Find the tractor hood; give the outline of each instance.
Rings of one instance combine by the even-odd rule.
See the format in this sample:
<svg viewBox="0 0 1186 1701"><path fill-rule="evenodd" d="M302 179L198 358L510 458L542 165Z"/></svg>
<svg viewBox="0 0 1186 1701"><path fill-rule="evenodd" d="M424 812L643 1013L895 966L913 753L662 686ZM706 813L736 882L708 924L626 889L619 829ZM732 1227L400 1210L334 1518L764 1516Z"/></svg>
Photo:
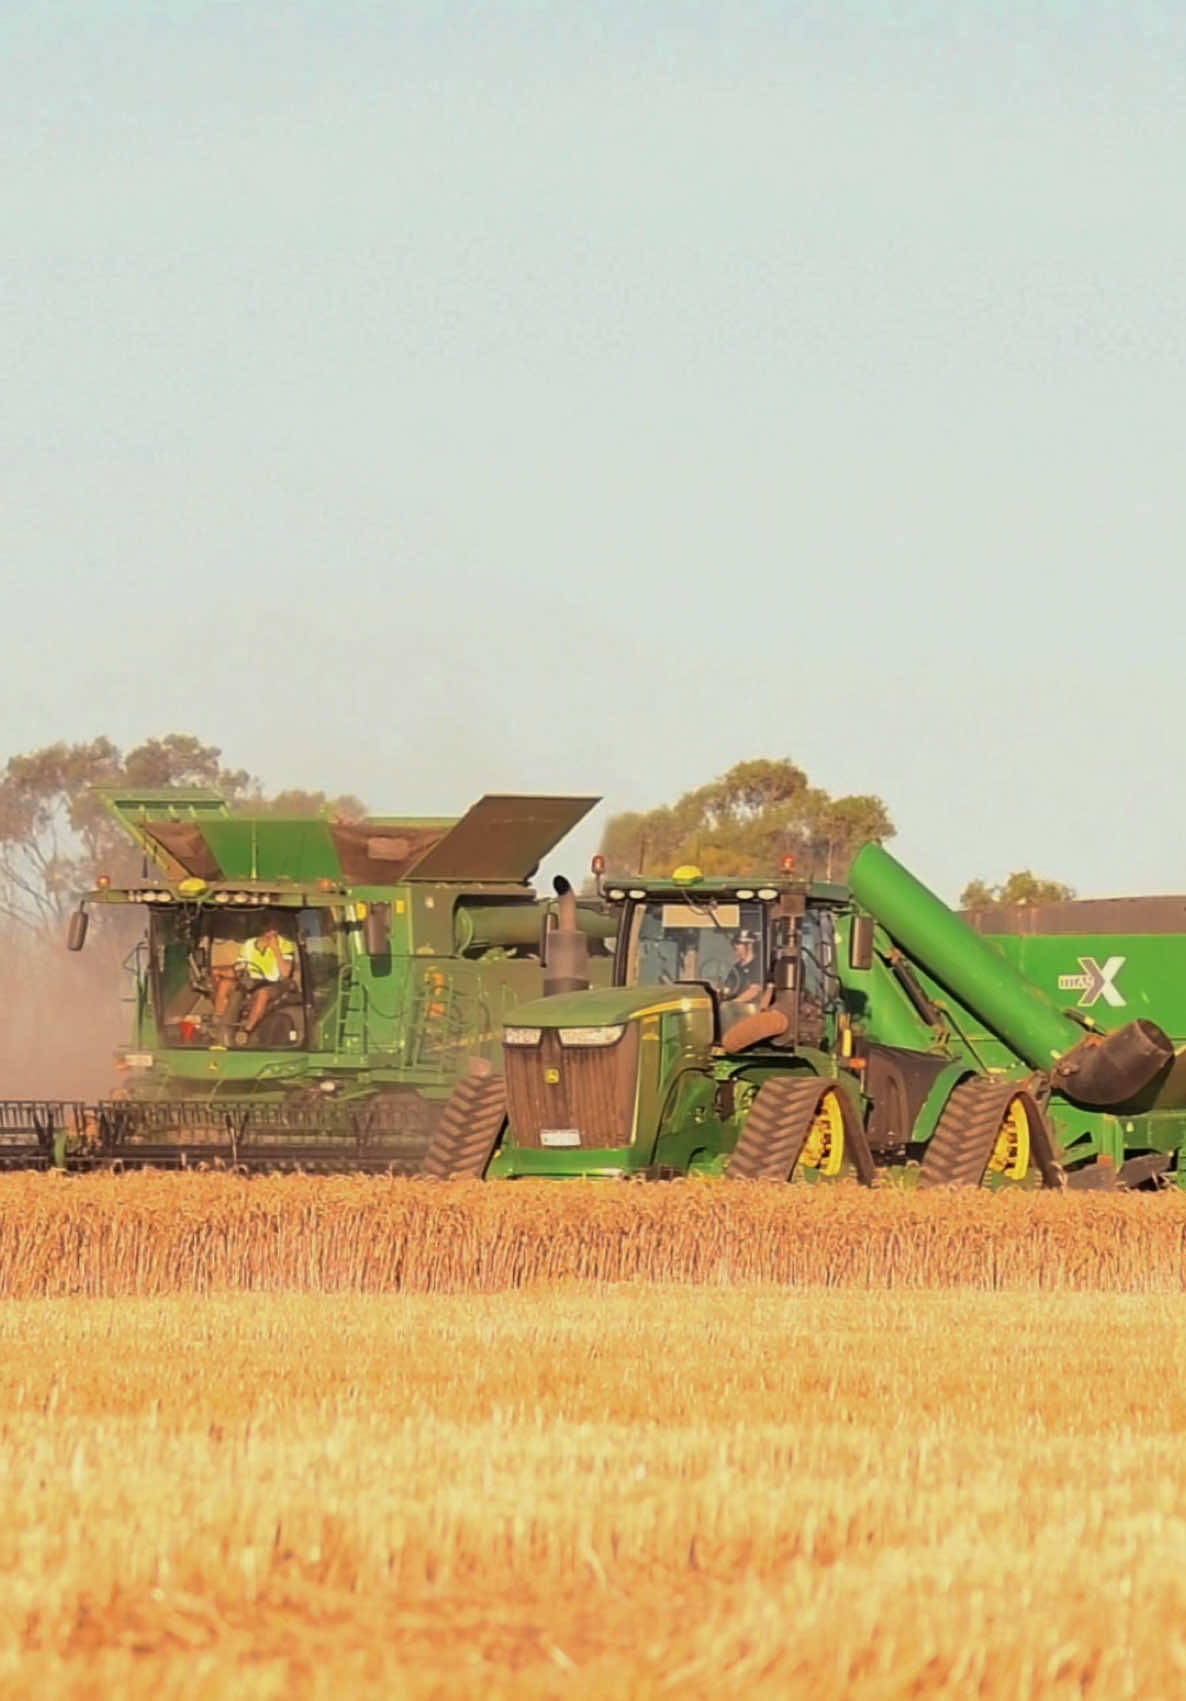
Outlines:
<svg viewBox="0 0 1186 1701"><path fill-rule="evenodd" d="M614 987L565 994L533 1000L510 1011L506 1019L507 1026L551 1028L566 1027L604 1027L617 1025L646 1014L669 1010L711 1009L711 998L707 991L697 985Z"/></svg>

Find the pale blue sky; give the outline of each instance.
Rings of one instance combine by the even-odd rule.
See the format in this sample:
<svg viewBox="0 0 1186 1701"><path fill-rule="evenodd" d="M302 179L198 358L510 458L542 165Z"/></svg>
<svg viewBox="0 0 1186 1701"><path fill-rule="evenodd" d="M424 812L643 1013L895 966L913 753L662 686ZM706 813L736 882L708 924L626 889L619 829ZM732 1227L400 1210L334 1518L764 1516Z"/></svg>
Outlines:
<svg viewBox="0 0 1186 1701"><path fill-rule="evenodd" d="M175 728L211 739L270 784L358 791L376 808L448 813L487 789L597 790L616 808L651 806L751 755L793 755L820 785L881 793L900 827L895 851L944 892L1027 863L1092 892L1186 888L1186 807L1171 755L1185 723L1182 681L1186 236L1182 183L1186 5L1128 4L510 4L55 4L10 0L0 13L3 431L0 543L9 638L0 675L2 753L103 732L126 744Z"/></svg>

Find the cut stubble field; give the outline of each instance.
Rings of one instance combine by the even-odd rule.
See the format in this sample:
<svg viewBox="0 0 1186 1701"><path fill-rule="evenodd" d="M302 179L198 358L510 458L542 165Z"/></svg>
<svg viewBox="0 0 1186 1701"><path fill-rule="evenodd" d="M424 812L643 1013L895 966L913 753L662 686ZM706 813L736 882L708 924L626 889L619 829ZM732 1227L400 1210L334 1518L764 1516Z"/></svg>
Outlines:
<svg viewBox="0 0 1186 1701"><path fill-rule="evenodd" d="M136 1296L112 1269L111 1295L8 1299L0 1314L0 1404L7 1495L0 1535L0 1695L46 1697L425 1697L794 1696L1173 1697L1186 1692L1186 1298L1171 1290L1167 1263L1156 1293L1053 1291L793 1286L750 1280L541 1281L490 1292L319 1292L290 1273L287 1291L232 1292L227 1281ZM33 1195L21 1177L0 1217L0 1281L12 1284L11 1235L18 1196L36 1248L34 1199L58 1212L98 1198L111 1221L137 1217L137 1178ZM970 1220L996 1232L1013 1202L974 1201ZM1179 1211L1146 1202L1165 1235ZM775 1209L757 1188L747 1210Z"/></svg>

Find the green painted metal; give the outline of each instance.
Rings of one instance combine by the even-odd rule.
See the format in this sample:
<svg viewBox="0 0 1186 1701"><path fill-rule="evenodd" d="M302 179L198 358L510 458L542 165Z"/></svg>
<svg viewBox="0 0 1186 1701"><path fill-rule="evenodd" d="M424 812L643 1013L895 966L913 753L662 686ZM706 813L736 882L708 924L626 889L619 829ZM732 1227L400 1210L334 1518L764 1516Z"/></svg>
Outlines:
<svg viewBox="0 0 1186 1701"><path fill-rule="evenodd" d="M1045 1069L1084 1038L1082 1028L1059 1010L1044 993L980 935L972 930L879 844L865 844L855 858L850 873L851 890L858 901L891 934L896 944L993 1029L1032 1068Z"/></svg>
<svg viewBox="0 0 1186 1701"><path fill-rule="evenodd" d="M988 936L990 944L1051 999L1104 1031L1116 1029L1136 1017L1152 1018L1180 1044L1186 1043L1186 930L1180 933L1144 934L1137 933L999 934Z"/></svg>
<svg viewBox="0 0 1186 1701"><path fill-rule="evenodd" d="M834 1079L870 1128L878 1110L865 1070L870 1054L886 1046L927 1062L929 1086L915 1102L909 1143L896 1138L877 1148L885 1162L919 1154L957 1082L974 1072L1030 1083L1045 1094L1049 1121L1070 1164L1153 1151L1175 1155L1174 1180L1186 1187L1186 1063L1181 1059L1121 1113L1081 1108L1059 1092L1051 1067L1095 1030L1104 1035L1140 1016L1186 1035L1186 928L1153 936L1073 931L986 935L972 929L879 847L865 847L854 864L852 889L789 879L631 880L609 888L608 913L586 904L579 924L593 939L592 989L543 999L538 951L547 911L524 878L534 856L581 800L486 799L460 820L384 817L360 823L232 817L213 794L153 794L113 799L113 810L164 872L139 886L89 894L91 904L140 904L150 917L147 947L139 954L129 1086L136 1097L282 1100L326 1092L346 1101L392 1094L414 1108L441 1104L473 1055L500 1064L503 1028L636 1028L638 1061L628 1121L612 1146L550 1149L517 1141L512 1120L489 1171L500 1175L647 1175L722 1170L762 1083L791 1069ZM796 990L774 993L781 1009L801 1000L803 977L816 972L820 1019L812 1032L727 1053L712 1032L712 1001L693 983L647 984L628 943L633 918L646 904L693 910L733 904L755 917L768 976L787 928L795 932ZM273 908L299 934L309 993L300 1043L220 1051L202 1033L181 1044L178 1014L193 972L182 935L252 915ZM872 966L853 970L846 951L851 921L862 910L878 922ZM387 949L371 955L365 910L378 904L387 920ZM728 950L705 924L700 964ZM185 858L217 866L217 875L186 877ZM456 879L430 878L434 868L477 871ZM619 934L612 986L608 948Z"/></svg>
<svg viewBox="0 0 1186 1701"><path fill-rule="evenodd" d="M819 1042L788 1048L764 1045L730 1057L715 1040L712 999L697 983L648 984L637 979L642 953L628 948L637 912L651 904L662 914L712 906L742 907L760 932L762 961L770 961L778 917L812 916L827 930L827 951L834 957L833 926L843 924L849 908L845 890L832 884L811 884L781 876L765 879L634 879L607 890L619 937L614 986L530 1001L514 1010L508 1021L528 1041L537 1030L559 1038L571 1031L638 1027L637 1080L632 1113L619 1141L591 1148L551 1148L515 1137L513 1102L509 1124L487 1171L491 1177L620 1177L720 1172L741 1134L749 1108L765 1080L792 1071L834 1079L862 1116L865 1108L858 1077L844 1068L836 1051L844 996L839 977L830 970L833 993ZM543 1072L543 1054L533 1042L515 1051L522 1065L538 1055ZM562 1075L572 1061L573 1051L561 1046L558 1066ZM710 925L702 932L720 956Z"/></svg>
<svg viewBox="0 0 1186 1701"><path fill-rule="evenodd" d="M294 1102L382 1099L398 1133L425 1129L472 1057L500 1062L502 1029L509 1009L541 991L540 942L553 901L540 899L526 879L425 879L414 867L438 851L462 864L520 868L595 799L486 798L462 819L467 834L450 845L455 819L378 817L359 823L230 815L215 793L109 795L108 805L156 868L133 887L95 889L84 901L95 908L133 907L146 918L146 937L133 956L133 1033L118 1059L126 1092L134 1099ZM218 962L228 962L267 913L298 943L299 995L288 1015L279 1006L246 1045L223 1044L213 1016L212 978ZM583 901L577 919L591 939L591 977L604 982L611 975L602 905ZM368 931L368 911L377 911L385 926L381 936ZM486 824L493 835L485 848L475 830ZM364 869L367 879L350 878L350 865ZM191 872L214 864L217 876Z"/></svg>
<svg viewBox="0 0 1186 1701"><path fill-rule="evenodd" d="M928 1062L929 1085L915 1103L908 1137L877 1146L882 1162L899 1162L925 1148L955 1087L971 1073L1015 1080L1040 1093L1056 1144L1071 1167L1105 1157L1119 1170L1129 1154L1164 1151L1178 1158L1173 1179L1186 1186L1186 1083L1178 1064L1121 1113L1075 1105L1058 1088L1050 1067L1097 1029L1103 1035L1138 1016L1163 1020L1179 1032L1186 1024L1186 931L1152 938L1065 932L1060 938L981 936L877 847L867 847L856 860L853 898L842 889L772 881L763 896L763 937L790 896L830 917L837 933L833 993L819 1046L762 1043L730 1056L693 1029L684 1007L687 988L632 985L534 1002L513 1012L511 1020L530 1029L645 1023L653 1028L653 1043L639 1042L638 1089L632 1124L621 1143L595 1150L543 1150L517 1141L512 1118L490 1172L505 1175L634 1174L721 1168L740 1135L750 1103L764 1079L791 1068L835 1078L869 1127L876 1107L863 1071L873 1053L886 1046ZM623 938L636 900L680 899L686 884L637 880L616 889ZM858 904L878 921L874 958L867 969L848 966L848 936ZM727 902L741 890L752 898L757 881L695 881L691 895ZM1070 1014L1058 1006L1084 998L1105 1008ZM620 952L615 978L629 979L629 964Z"/></svg>

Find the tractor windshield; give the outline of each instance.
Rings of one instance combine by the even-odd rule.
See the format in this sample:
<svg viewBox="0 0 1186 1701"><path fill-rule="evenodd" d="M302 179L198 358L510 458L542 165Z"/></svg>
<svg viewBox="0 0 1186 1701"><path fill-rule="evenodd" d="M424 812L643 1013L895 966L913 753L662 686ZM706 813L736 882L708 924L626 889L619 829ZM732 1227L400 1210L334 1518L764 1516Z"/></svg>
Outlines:
<svg viewBox="0 0 1186 1701"><path fill-rule="evenodd" d="M161 1043L168 1048L220 1045L258 1049L302 1049L311 1045L313 1028L336 994L339 975L338 935L332 914L327 910L233 911L196 908L152 913L150 923L152 999Z"/></svg>
<svg viewBox="0 0 1186 1701"><path fill-rule="evenodd" d="M630 919L625 968L626 984L666 984L689 981L708 982L716 990L726 1016L734 1019L758 1002L765 979L764 905L750 901L699 901L682 898L678 901L652 900L636 905Z"/></svg>

